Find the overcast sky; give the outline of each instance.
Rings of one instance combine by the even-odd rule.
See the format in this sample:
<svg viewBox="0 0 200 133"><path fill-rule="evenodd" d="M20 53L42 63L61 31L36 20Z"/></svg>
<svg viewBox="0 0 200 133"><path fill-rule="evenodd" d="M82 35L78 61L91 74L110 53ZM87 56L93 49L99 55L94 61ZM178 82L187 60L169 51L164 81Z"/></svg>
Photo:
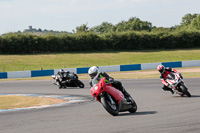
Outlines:
<svg viewBox="0 0 200 133"><path fill-rule="evenodd" d="M116 24L123 20L127 21L129 18L134 17L140 18L142 21L146 21L151 22L153 26L160 27L169 27L179 25L181 21L183 16L188 13L194 14L195 13L200 13L200 0L0 0L0 34L12 32L22 31L30 26L37 29L40 28L43 30L45 29L49 30L62 31L66 31L70 32L78 26L82 25L87 23L89 28L99 25L103 22L108 22L114 24Z"/></svg>

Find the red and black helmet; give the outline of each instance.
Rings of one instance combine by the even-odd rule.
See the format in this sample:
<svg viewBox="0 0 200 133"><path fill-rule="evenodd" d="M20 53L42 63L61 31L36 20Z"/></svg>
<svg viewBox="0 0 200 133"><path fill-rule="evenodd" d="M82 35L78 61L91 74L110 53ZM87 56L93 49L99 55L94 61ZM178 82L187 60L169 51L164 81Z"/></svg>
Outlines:
<svg viewBox="0 0 200 133"><path fill-rule="evenodd" d="M165 67L164 66L160 64L160 65L157 66L157 70L162 74L164 73L165 69Z"/></svg>

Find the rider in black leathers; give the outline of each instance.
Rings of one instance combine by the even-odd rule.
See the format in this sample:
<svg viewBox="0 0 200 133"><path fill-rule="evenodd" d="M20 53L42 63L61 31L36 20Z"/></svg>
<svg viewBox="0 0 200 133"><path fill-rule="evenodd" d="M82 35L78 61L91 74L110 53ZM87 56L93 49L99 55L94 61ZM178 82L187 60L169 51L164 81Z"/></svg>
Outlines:
<svg viewBox="0 0 200 133"><path fill-rule="evenodd" d="M66 72L62 69L60 69L57 74L59 75L62 80L61 81L57 79L56 81L58 84L59 88L62 88L63 87L62 82L63 81L65 81L70 82L68 81L69 79L69 73L71 72L67 71Z"/></svg>

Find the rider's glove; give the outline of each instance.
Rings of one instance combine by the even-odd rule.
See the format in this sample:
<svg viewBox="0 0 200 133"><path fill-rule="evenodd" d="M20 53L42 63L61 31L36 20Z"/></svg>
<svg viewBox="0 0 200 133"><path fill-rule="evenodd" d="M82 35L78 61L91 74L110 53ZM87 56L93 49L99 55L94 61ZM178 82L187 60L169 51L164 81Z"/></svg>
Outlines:
<svg viewBox="0 0 200 133"><path fill-rule="evenodd" d="M182 77L181 73L179 73L180 76L183 80L183 75Z"/></svg>
<svg viewBox="0 0 200 133"><path fill-rule="evenodd" d="M169 83L166 83L165 86L169 86Z"/></svg>
<svg viewBox="0 0 200 133"><path fill-rule="evenodd" d="M114 79L113 78L109 78L109 83L113 83L114 81Z"/></svg>

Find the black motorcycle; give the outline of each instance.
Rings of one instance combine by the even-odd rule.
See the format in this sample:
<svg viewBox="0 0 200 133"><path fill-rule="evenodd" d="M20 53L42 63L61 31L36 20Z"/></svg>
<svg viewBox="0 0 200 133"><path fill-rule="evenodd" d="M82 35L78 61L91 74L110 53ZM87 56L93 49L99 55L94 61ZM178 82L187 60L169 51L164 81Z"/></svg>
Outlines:
<svg viewBox="0 0 200 133"><path fill-rule="evenodd" d="M77 87L84 88L84 83L82 82L78 79L78 75L73 73L68 73L70 74L65 75L67 74L63 74L62 76L58 74L56 75L52 75L52 78L56 81L54 82L52 83L59 86L59 89L70 87Z"/></svg>

